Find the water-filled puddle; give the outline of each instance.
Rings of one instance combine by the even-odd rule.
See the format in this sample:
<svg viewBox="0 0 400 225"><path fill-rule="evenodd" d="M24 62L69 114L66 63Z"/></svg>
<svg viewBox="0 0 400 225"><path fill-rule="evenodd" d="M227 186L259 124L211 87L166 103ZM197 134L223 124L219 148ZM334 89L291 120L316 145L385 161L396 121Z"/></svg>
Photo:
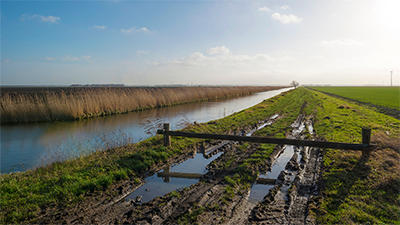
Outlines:
<svg viewBox="0 0 400 225"><path fill-rule="evenodd" d="M172 167L165 168L159 171L155 174L145 179L146 183L137 189L125 198L125 201L134 200L139 196L141 196L141 201L142 203L151 201L154 198L158 196L162 196L174 190L181 188L187 187L198 182L201 175L206 173L206 166L214 160L218 158L222 153L222 151L209 158L204 158L202 153L197 153L194 157ZM185 176L185 174L190 174L189 176Z"/></svg>
<svg viewBox="0 0 400 225"><path fill-rule="evenodd" d="M172 167L166 167L155 174L145 179L145 184L144 184L126 197L124 199L126 202L131 200L142 203L151 201L154 197L166 195L165 194L177 189L187 187L198 182L200 177L207 172L205 167L214 160L224 153L220 152L215 154L213 153L231 141L223 141L218 145L210 148L201 153L196 153L194 157L176 165L172 165ZM267 122L260 125L253 130L246 134L246 136L251 136L256 131L261 129L266 126L271 125L278 116L278 113L270 118Z"/></svg>
<svg viewBox="0 0 400 225"><path fill-rule="evenodd" d="M283 150L283 152L279 155L277 159L272 166L270 171L269 171L265 174L261 174L260 173L259 178L270 179L277 179L277 178L281 172L285 170L286 165L294 154L295 152L295 147L291 145L286 145ZM270 189L274 187L274 185L271 185L267 184L267 185L255 183L252 186L250 193L249 201L253 202L257 202L262 201L262 200L266 194L267 195ZM293 175L288 177L292 177L293 180L295 176Z"/></svg>
<svg viewBox="0 0 400 225"><path fill-rule="evenodd" d="M298 147L290 145L286 145L276 160L273 164L270 170L265 174L260 174L258 178L267 179L277 179L281 171L287 171L287 176L288 180L285 180L284 184L281 190L286 191L290 188L290 184L294 179L296 174L289 170L286 170L285 168L287 164L295 153L299 154L298 155L297 162L300 162L300 157L299 153L302 147ZM267 195L270 189L275 186L271 184L263 185L265 184L260 184L256 183L252 185L249 198L249 201L256 203L262 201L265 195ZM306 124L302 123L292 131L293 135L300 134L305 129L305 125Z"/></svg>

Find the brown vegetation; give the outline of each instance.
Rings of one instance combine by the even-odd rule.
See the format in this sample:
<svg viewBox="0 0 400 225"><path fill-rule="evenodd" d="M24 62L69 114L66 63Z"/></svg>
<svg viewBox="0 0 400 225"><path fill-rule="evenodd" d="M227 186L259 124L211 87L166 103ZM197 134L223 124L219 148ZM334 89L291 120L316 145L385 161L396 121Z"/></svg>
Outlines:
<svg viewBox="0 0 400 225"><path fill-rule="evenodd" d="M282 88L283 87L256 87L245 86L241 87L192 87L158 88L76 88L67 90L61 89L57 91L43 91L26 93L20 92L8 92L2 91L1 96L1 123L12 123L31 122L68 120L121 113L149 108L165 106L182 103L242 95Z"/></svg>

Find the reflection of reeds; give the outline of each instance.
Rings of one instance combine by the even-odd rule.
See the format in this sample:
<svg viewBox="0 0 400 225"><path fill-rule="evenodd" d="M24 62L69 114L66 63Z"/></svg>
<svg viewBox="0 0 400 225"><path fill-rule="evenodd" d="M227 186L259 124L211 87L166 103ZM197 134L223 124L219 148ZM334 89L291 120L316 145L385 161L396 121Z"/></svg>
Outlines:
<svg viewBox="0 0 400 225"><path fill-rule="evenodd" d="M33 94L16 93L1 93L1 123L11 123L32 122L47 121L68 120L110 114L122 113L147 108L166 106L174 104L203 100L220 98L247 94L276 89L281 87L256 87L244 86L242 87L186 87L162 88L78 88L68 91L60 90L57 92L44 91Z"/></svg>

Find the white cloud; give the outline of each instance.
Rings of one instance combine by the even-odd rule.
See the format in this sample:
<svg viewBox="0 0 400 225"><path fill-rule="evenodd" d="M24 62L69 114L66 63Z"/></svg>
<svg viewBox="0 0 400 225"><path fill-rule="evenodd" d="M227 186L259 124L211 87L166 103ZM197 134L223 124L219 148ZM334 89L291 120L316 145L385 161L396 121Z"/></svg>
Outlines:
<svg viewBox="0 0 400 225"><path fill-rule="evenodd" d="M99 29L106 29L106 26L103 25L103 26L94 25L93 27Z"/></svg>
<svg viewBox="0 0 400 225"><path fill-rule="evenodd" d="M319 45L321 46L325 46L329 47L334 46L357 46L364 45L363 43L355 41L354 39L334 39L332 40L327 40L321 41Z"/></svg>
<svg viewBox="0 0 400 225"><path fill-rule="evenodd" d="M64 57L63 56L62 60L67 61L79 61L79 58L77 57L73 57L70 55L68 55Z"/></svg>
<svg viewBox="0 0 400 225"><path fill-rule="evenodd" d="M176 59L167 61L164 65L171 65L189 67L199 66L204 67L212 67L214 66L218 68L222 68L222 66L229 66L233 67L240 66L247 66L251 67L257 64L262 66L266 66L265 62L272 62L277 63L291 60L295 60L294 58L289 56L273 57L266 54L244 55L222 54L217 55L208 57L203 54L199 52L195 52L190 55L179 60Z"/></svg>
<svg viewBox="0 0 400 225"><path fill-rule="evenodd" d="M286 10L290 8L289 7L288 5L285 5L281 7L282 10Z"/></svg>
<svg viewBox="0 0 400 225"><path fill-rule="evenodd" d="M91 56L89 55L85 55L81 56L81 58L74 56L68 55L62 58L62 60L66 61L70 61L70 62L74 61L78 61L85 60L92 63L95 62L91 60Z"/></svg>
<svg viewBox="0 0 400 225"><path fill-rule="evenodd" d="M275 20L279 21L284 24L294 23L298 23L302 21L303 19L304 18L300 18L292 14L288 15L284 14L281 14L277 12L273 14L272 13L271 17L274 21Z"/></svg>
<svg viewBox="0 0 400 225"><path fill-rule="evenodd" d="M148 54L148 51L140 50L137 51L137 56L139 56L143 54Z"/></svg>
<svg viewBox="0 0 400 225"><path fill-rule="evenodd" d="M211 48L207 50L207 53L211 55L218 54L230 54L230 50L224 46L220 46L222 47L217 47Z"/></svg>
<svg viewBox="0 0 400 225"><path fill-rule="evenodd" d="M50 60L50 61L55 59L52 57L45 57L46 60Z"/></svg>
<svg viewBox="0 0 400 225"><path fill-rule="evenodd" d="M91 57L90 55L85 55L87 56L83 56L81 57L85 60L88 60L89 61Z"/></svg>
<svg viewBox="0 0 400 225"><path fill-rule="evenodd" d="M121 29L121 32L124 33L132 33L137 32L150 33L154 33L154 31L151 31L149 30L145 27L137 29L133 27L129 29Z"/></svg>
<svg viewBox="0 0 400 225"><path fill-rule="evenodd" d="M159 63L155 61L154 61L150 63L154 66L159 66Z"/></svg>
<svg viewBox="0 0 400 225"><path fill-rule="evenodd" d="M261 7L259 7L259 11L261 11L270 12L271 10L265 6Z"/></svg>
<svg viewBox="0 0 400 225"><path fill-rule="evenodd" d="M39 19L43 22L56 23L61 20L59 17L53 16L46 16L34 14L33 16L30 16L26 14L22 14L21 17L21 21L29 20L38 18Z"/></svg>

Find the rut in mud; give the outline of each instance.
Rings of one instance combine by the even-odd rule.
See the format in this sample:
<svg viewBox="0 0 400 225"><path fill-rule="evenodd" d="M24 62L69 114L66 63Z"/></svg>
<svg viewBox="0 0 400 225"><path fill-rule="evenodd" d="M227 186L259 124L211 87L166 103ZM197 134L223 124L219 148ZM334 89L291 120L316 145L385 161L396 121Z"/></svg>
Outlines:
<svg viewBox="0 0 400 225"><path fill-rule="evenodd" d="M175 191L160 197L155 196L145 197L146 192L153 189L130 182L122 185L117 189L122 193L107 204L99 204L85 210L78 207L70 212L63 212L49 217L43 218L42 222L85 223L118 223L141 224L175 224L184 222L206 224L296 223L314 223L308 216L308 207L314 196L318 196L318 188L319 172L322 156L319 148L284 146L276 145L269 159L252 171L251 175L255 178L250 181L234 184L229 180L237 171L238 167L255 152L259 144L244 145L239 143L224 141L215 141L206 146L201 146L193 152L170 163L169 165L176 164L190 158L199 151L206 158L210 158L212 162L207 165L204 173L191 185L185 185ZM287 138L303 139L305 136L303 131L307 128L312 135L312 124L301 114L291 126L293 130L287 134ZM242 135L250 135L258 129L271 124L280 117L274 116L242 131ZM161 173L169 173L172 171L164 169ZM135 190L145 189L138 194ZM262 184L267 180L267 184Z"/></svg>

